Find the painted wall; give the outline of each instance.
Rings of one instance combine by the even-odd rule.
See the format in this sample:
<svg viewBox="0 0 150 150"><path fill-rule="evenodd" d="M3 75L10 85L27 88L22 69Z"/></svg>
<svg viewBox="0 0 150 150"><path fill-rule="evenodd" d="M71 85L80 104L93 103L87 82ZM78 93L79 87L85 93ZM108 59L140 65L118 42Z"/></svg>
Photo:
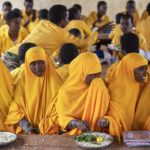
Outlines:
<svg viewBox="0 0 150 150"><path fill-rule="evenodd" d="M78 3L82 5L83 14L88 15L90 11L96 10L96 8L97 2L100 0L34 0L34 8L39 9L46 8L48 9L55 4L63 4L67 6L67 8L71 7L73 4ZM112 20L114 20L115 16L115 14L124 10L127 0L105 0L108 4L108 12L107 12L111 19ZM146 7L147 3L150 2L149 0L134 0L136 1L136 5L140 15L141 15L143 11ZM23 5L24 1L25 0L8 0L13 4L13 8L17 8L22 9L25 7ZM0 0L0 7L2 7L3 2L7 0Z"/></svg>

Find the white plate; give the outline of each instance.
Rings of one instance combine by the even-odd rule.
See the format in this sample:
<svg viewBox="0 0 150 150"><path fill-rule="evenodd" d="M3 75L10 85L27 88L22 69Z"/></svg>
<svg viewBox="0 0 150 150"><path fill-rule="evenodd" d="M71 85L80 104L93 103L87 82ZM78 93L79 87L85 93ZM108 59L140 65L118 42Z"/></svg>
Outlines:
<svg viewBox="0 0 150 150"><path fill-rule="evenodd" d="M115 51L122 52L122 50L118 48L118 44L109 44L107 45L110 50Z"/></svg>
<svg viewBox="0 0 150 150"><path fill-rule="evenodd" d="M15 141L17 137L17 135L13 133L9 132L0 132L0 146L8 145L9 144Z"/></svg>
<svg viewBox="0 0 150 150"><path fill-rule="evenodd" d="M111 145L113 141L113 137L107 134L98 132L93 132L89 133L83 133L83 135L96 135L98 137L99 136L103 137L104 140L101 142L100 141L101 145L96 144L92 144L92 142L81 142L77 141L74 139L75 142L78 147L85 149L93 149L91 150L101 149L105 148Z"/></svg>

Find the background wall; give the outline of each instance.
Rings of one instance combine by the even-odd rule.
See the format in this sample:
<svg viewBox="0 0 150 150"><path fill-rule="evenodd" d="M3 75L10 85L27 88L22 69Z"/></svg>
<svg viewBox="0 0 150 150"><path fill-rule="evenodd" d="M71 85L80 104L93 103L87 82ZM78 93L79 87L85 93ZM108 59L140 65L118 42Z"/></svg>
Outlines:
<svg viewBox="0 0 150 150"><path fill-rule="evenodd" d="M83 14L88 15L90 11L96 10L97 2L100 0L34 0L34 8L39 9L45 8L49 9L52 5L57 4L63 4L67 6L67 8L71 7L73 4L77 3L81 4L83 8L82 7ZM110 16L111 20L115 20L115 14L124 10L126 5L126 2L129 0L105 0L108 4L108 9L107 14ZM136 6L138 10L140 15L141 15L143 11L146 7L148 3L150 0L135 0L136 2ZM13 4L13 8L17 8L22 9L25 7L23 6L24 0L7 0L9 1ZM6 0L0 0L0 8L2 8L2 5L4 1L8 1Z"/></svg>

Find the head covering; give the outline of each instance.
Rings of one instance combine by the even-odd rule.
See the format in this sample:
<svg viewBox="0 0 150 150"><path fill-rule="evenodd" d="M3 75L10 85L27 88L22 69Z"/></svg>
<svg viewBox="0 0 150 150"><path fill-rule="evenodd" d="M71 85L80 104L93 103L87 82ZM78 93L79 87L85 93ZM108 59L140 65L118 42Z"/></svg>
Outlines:
<svg viewBox="0 0 150 150"><path fill-rule="evenodd" d="M134 122L133 129L137 131L142 130L148 130L149 132L150 128L150 107L149 109L150 103L150 76L148 76L148 81L145 85L139 98L139 100L136 111ZM148 75L150 75L150 67L148 67Z"/></svg>
<svg viewBox="0 0 150 150"><path fill-rule="evenodd" d="M56 108L59 118L59 123L61 127L62 130L66 130L67 125L70 121L75 119L86 120L89 124L93 132L96 128L96 124L97 120L105 114L107 110L107 108L109 101L109 95L107 89L104 84L103 80L101 78L97 78L93 80L89 86L85 83L85 79L88 74L93 74L101 72L101 67L100 62L98 58L95 54L88 52L86 52L81 54L73 60L69 66L69 76L61 88L58 95L58 99L57 103ZM78 134L82 132L77 129L73 129L75 130L71 130L68 134L72 135L73 134Z"/></svg>
<svg viewBox="0 0 150 150"><path fill-rule="evenodd" d="M6 129L4 125L4 122L7 116L8 110L9 110L9 106L13 98L14 94L14 90L12 82L12 78L10 73L8 69L6 67L4 63L0 60L0 66L1 70L0 75L0 89L1 87L0 92L0 131L6 131Z"/></svg>
<svg viewBox="0 0 150 150"><path fill-rule="evenodd" d="M133 121L135 113L135 109L139 94L140 90L140 83L135 80L134 73L134 69L144 65L148 65L147 61L144 57L139 54L135 53L130 53L125 56L117 65L112 72L108 80L108 87L110 94L111 99L108 114L105 118L109 119L110 124L109 129L110 134L115 135L122 134L122 131L132 130Z"/></svg>
<svg viewBox="0 0 150 150"><path fill-rule="evenodd" d="M44 132L44 127L46 126L50 128L51 130L53 126L55 129L54 124L58 121L56 119L54 123L52 117L55 117L56 114L54 109L56 100L56 95L62 83L61 79L58 76L51 64L45 52L42 48L38 47L33 47L28 50L26 54L25 61L25 70L24 77L23 75L24 80L20 80L20 82L24 82L24 86L22 87L18 87L15 92L19 94L16 94L15 99L16 104L20 107L24 117L28 120L33 127L35 127L39 126L41 133ZM40 77L35 75L31 70L29 64L30 66L30 63L37 60L41 60L45 61L46 65L46 69L43 76ZM49 114L49 118L50 122L46 122L50 124L48 125L44 125L44 118L45 120L47 114ZM23 92L19 92L20 88L24 88L21 91ZM50 132L57 133L55 132L59 132L55 130ZM19 119L18 122L20 121ZM43 123L40 122L42 121Z"/></svg>

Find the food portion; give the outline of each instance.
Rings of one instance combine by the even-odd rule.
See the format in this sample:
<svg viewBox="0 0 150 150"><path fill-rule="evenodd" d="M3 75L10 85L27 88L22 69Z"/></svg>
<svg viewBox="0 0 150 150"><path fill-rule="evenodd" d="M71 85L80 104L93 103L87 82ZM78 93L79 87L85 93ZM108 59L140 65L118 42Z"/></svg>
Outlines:
<svg viewBox="0 0 150 150"><path fill-rule="evenodd" d="M83 147L103 147L108 146L112 143L113 139L111 136L103 133L85 133L75 136L74 140L75 140L78 146Z"/></svg>
<svg viewBox="0 0 150 150"><path fill-rule="evenodd" d="M0 145L2 145L13 142L15 139L16 141L16 135L12 133L6 132L0 132Z"/></svg>
<svg viewBox="0 0 150 150"><path fill-rule="evenodd" d="M108 44L108 48L113 51L117 51L121 52L122 51L120 45L121 44Z"/></svg>

